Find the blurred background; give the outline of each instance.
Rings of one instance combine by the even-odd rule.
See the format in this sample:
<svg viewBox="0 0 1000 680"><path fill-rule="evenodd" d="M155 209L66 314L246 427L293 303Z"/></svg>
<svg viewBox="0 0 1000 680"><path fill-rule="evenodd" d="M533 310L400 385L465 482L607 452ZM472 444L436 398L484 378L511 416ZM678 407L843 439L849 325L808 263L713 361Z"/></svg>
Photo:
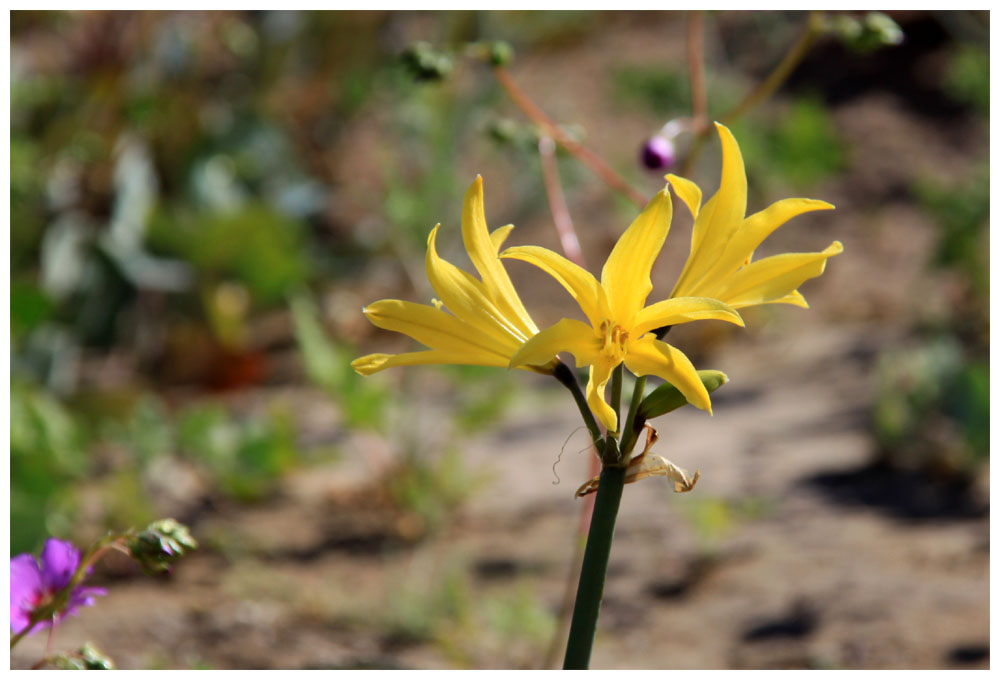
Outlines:
<svg viewBox="0 0 1000 680"><path fill-rule="evenodd" d="M363 380L347 364L360 353L415 350L408 338L375 330L360 313L363 304L386 297L428 302L433 295L422 270L426 236L438 221L441 254L468 270L460 236L461 196L477 174L483 175L489 226L517 225L509 242L559 248L542 181L537 131L500 88L488 64L462 55L467 42L504 40L515 49L508 73L539 106L649 197L664 183L637 160L642 143L670 119L691 114L686 13L504 12L12 12L11 16L11 554L36 551L49 534L87 543L104 533L170 515L190 525L202 548L166 578L146 578L126 559L107 558L92 579L110 593L59 629L57 648L90 640L125 668L541 668L561 661L560 609L571 570L581 503L572 493L589 475L585 435L572 402L557 383L520 371L464 367L397 368ZM626 488L592 665L606 668L988 668L989 24L987 12L892 12L887 23L859 14L826 15L829 27L774 96L731 125L748 165L750 213L790 195L828 200L838 210L799 217L767 240L762 253L821 250L836 238L846 246L821 277L802 286L811 310L775 306L746 310L747 329L703 322L678 328L670 339L700 367L726 371L732 381L713 396L715 417L686 408L654 422L662 437L656 451L703 478L693 493L675 496L661 479ZM717 118L766 77L802 32L809 16L795 12L710 12L703 16L709 115ZM559 152L559 173L587 262L595 271L637 210L575 159ZM540 327L579 312L563 290L524 264L507 267ZM691 217L678 205L671 234L653 272L654 296L667 296L689 248ZM718 186L719 146L711 137L690 174L709 196ZM39 634L13 651L14 667L31 666L45 643Z"/></svg>

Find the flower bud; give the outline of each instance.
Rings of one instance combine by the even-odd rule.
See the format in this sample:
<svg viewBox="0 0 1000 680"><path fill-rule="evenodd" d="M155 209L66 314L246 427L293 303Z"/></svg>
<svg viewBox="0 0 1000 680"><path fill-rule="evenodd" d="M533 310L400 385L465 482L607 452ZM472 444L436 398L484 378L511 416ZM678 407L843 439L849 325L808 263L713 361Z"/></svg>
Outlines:
<svg viewBox="0 0 1000 680"><path fill-rule="evenodd" d="M197 548L197 543L186 526L170 518L155 521L141 532L129 538L128 543L129 552L146 573L153 574L165 572L186 553Z"/></svg>
<svg viewBox="0 0 1000 680"><path fill-rule="evenodd" d="M403 62L415 79L423 81L441 80L451 73L453 65L450 57L437 51L428 43L420 41L413 44L402 53L401 58Z"/></svg>
<svg viewBox="0 0 1000 680"><path fill-rule="evenodd" d="M514 51L510 44L503 41L497 41L490 44L489 50L490 60L491 64L495 66L504 66L510 63L513 59L514 55Z"/></svg>
<svg viewBox="0 0 1000 680"><path fill-rule="evenodd" d="M657 171L671 168L674 164L676 159L675 150L672 141L660 135L656 135L648 139L642 148L641 153L641 161L646 168Z"/></svg>
<svg viewBox="0 0 1000 680"><path fill-rule="evenodd" d="M72 654L58 655L47 659L48 664L60 670L114 670L115 666L112 660L88 642L76 652Z"/></svg>

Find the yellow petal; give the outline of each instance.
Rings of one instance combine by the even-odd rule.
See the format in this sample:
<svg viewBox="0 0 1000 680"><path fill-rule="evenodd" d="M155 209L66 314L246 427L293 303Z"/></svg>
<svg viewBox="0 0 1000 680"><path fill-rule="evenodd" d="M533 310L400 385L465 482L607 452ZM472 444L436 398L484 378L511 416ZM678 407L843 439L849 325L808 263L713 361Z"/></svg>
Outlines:
<svg viewBox="0 0 1000 680"><path fill-rule="evenodd" d="M697 219L700 210L702 195L700 188L692 181L669 173L666 178L670 183L678 197L685 203L692 215L692 219Z"/></svg>
<svg viewBox="0 0 1000 680"><path fill-rule="evenodd" d="M645 333L663 326L670 326L697 320L713 319L727 321L743 327L744 323L738 312L730 306L716 299L701 297L680 297L661 301L642 309L636 317L635 324L629 331L631 336L638 339Z"/></svg>
<svg viewBox="0 0 1000 680"><path fill-rule="evenodd" d="M490 233L490 237L494 253L498 253L503 244L515 226L512 223L499 228Z"/></svg>
<svg viewBox="0 0 1000 680"><path fill-rule="evenodd" d="M772 303L779 301L797 303L785 299L799 287L802 283L823 273L827 259L842 252L844 247L838 240L820 253L790 253L772 256L747 265L729 277L712 293L713 297L723 300L735 308Z"/></svg>
<svg viewBox="0 0 1000 680"><path fill-rule="evenodd" d="M592 274L564 257L548 249L536 246L521 246L507 249L501 254L501 258L518 259L529 263L541 269L551 276L573 296L588 319L595 328L600 326L601 321L610 315L601 285Z"/></svg>
<svg viewBox="0 0 1000 680"><path fill-rule="evenodd" d="M601 354L590 367L589 379L586 389L587 402L596 417L605 427L610 432L616 432L618 427L618 418L616 413L607 403L604 398L606 386L612 372L620 362Z"/></svg>
<svg viewBox="0 0 1000 680"><path fill-rule="evenodd" d="M693 406L711 413L711 402L707 391L690 360L679 350L666 343L656 340L651 335L629 343L625 360L626 367L637 376L654 375L674 385Z"/></svg>
<svg viewBox="0 0 1000 680"><path fill-rule="evenodd" d="M693 284L687 292L692 295L699 295L706 285L711 285L713 278L729 276L740 267L751 260L755 249L773 232L789 220L805 212L834 209L833 205L823 201L808 199L793 198L781 200L745 219L742 225L729 241L722 256L706 271L701 280Z"/></svg>
<svg viewBox="0 0 1000 680"><path fill-rule="evenodd" d="M439 256L436 250L436 236L439 226L435 226L428 238L428 247L426 257L426 270L429 281L443 303L455 316L464 321L484 335L489 336L509 347L509 355L529 336L518 328L502 313L488 296L483 284Z"/></svg>
<svg viewBox="0 0 1000 680"><path fill-rule="evenodd" d="M462 225L463 240L473 265L479 273L486 291L504 317L519 330L520 334L525 338L537 332L537 328L526 311L497 255L495 243L488 231L484 210L484 203L481 175L477 177L466 193L463 204Z"/></svg>
<svg viewBox="0 0 1000 680"><path fill-rule="evenodd" d="M776 304L788 304L808 309L809 305L805 298L798 291L794 291L779 299L772 301Z"/></svg>
<svg viewBox="0 0 1000 680"><path fill-rule="evenodd" d="M396 366L424 365L433 364L507 366L506 358L493 355L475 354L464 354L434 349L424 351L396 354L372 354L357 358L351 364L352 368L358 373L364 376L368 376L385 369Z"/></svg>
<svg viewBox="0 0 1000 680"><path fill-rule="evenodd" d="M661 249L670 227L672 215L672 205L669 192L665 187L652 198L645 208L618 240L603 268L601 280L614 320L624 327L630 326L635 315L642 307L652 288L650 273L653 264Z"/></svg>
<svg viewBox="0 0 1000 680"><path fill-rule="evenodd" d="M746 209L747 185L744 164L737 142L727 127L716 122L722 146L722 170L719 190L703 207L696 218L693 230L691 252L671 296L677 297L693 294L693 286L719 258L729 240L742 224Z"/></svg>
<svg viewBox="0 0 1000 680"><path fill-rule="evenodd" d="M551 360L557 353L565 351L574 355L578 366L590 365L594 361L601 346L601 341L590 326L579 321L570 319L564 319L552 326L539 332L520 347L510 360L510 367L516 367L528 364L539 365Z"/></svg>
<svg viewBox="0 0 1000 680"><path fill-rule="evenodd" d="M518 345L506 338L500 339L495 335L481 333L467 323L435 307L399 300L380 300L365 307L363 311L370 321L379 328L402 333L429 347L458 355L481 355L486 365L506 365Z"/></svg>

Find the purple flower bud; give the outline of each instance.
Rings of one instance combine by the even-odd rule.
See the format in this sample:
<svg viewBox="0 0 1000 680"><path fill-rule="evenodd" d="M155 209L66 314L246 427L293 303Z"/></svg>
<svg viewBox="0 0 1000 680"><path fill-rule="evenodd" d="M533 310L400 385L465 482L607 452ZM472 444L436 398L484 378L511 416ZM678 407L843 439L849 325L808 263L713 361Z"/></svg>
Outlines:
<svg viewBox="0 0 1000 680"><path fill-rule="evenodd" d="M648 139L641 150L641 160L644 166L651 170L663 170L671 168L674 164L676 159L674 146L672 142L665 137L657 135Z"/></svg>

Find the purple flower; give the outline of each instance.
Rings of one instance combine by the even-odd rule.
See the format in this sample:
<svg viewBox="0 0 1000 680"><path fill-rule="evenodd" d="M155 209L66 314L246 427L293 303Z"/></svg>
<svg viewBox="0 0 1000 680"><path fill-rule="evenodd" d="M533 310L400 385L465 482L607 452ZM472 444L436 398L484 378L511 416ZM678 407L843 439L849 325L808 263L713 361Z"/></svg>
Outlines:
<svg viewBox="0 0 1000 680"><path fill-rule="evenodd" d="M668 169L674 165L675 159L675 151L673 143L665 137L659 135L648 138L641 151L641 159L643 164L650 170L659 170Z"/></svg>
<svg viewBox="0 0 1000 680"><path fill-rule="evenodd" d="M72 543L49 537L44 545L41 555L41 568L31 554L18 555L10 559L10 619L12 633L20 633L29 626L33 611L39 607L51 603L58 593L68 586L80 563L81 555ZM77 585L66 597L64 605L55 614L53 622L57 623L80 607L94 604L94 596L107 593L104 589ZM52 624L49 620L41 621L32 628L29 635Z"/></svg>

